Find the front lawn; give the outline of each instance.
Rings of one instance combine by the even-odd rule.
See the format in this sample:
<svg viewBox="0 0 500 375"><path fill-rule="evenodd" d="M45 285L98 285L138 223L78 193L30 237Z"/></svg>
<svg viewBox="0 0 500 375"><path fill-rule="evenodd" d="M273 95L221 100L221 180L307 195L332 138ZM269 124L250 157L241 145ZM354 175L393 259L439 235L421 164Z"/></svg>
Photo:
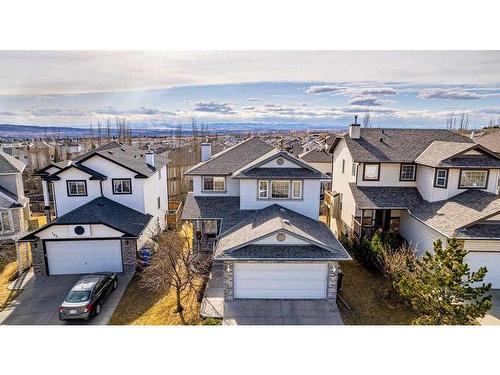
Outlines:
<svg viewBox="0 0 500 375"><path fill-rule="evenodd" d="M397 298L393 298L395 293L389 280L383 276L369 271L360 263L356 260L340 262L344 275L342 285L342 290L340 294L350 307L351 311L339 299L338 304L344 323L350 325L409 325L416 316L410 307L403 303Z"/></svg>

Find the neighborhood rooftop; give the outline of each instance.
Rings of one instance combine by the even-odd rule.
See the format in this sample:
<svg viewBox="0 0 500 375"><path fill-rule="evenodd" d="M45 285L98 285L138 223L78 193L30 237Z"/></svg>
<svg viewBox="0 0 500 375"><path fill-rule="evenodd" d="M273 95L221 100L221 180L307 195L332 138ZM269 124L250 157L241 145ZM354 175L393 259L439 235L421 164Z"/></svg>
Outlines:
<svg viewBox="0 0 500 375"><path fill-rule="evenodd" d="M25 164L19 160L12 156L2 151L0 151L0 174L6 174L22 172L25 168Z"/></svg>

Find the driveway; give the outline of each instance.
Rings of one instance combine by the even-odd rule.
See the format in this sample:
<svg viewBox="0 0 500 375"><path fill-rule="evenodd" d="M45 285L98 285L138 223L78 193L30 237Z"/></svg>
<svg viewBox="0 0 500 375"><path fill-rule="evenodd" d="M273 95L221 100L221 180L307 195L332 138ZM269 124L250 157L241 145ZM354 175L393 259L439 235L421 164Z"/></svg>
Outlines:
<svg viewBox="0 0 500 375"><path fill-rule="evenodd" d="M490 293L492 297L492 307L485 317L479 320L481 325L500 325L500 289L496 289L494 290L490 290L489 294Z"/></svg>
<svg viewBox="0 0 500 375"><path fill-rule="evenodd" d="M32 278L25 287L24 291L6 308L0 314L0 324L13 325L50 325L75 324L106 325L110 319L113 313L124 293L128 284L132 278L133 274L118 275L118 288L112 292L102 307L100 315L89 321L60 321L58 317L58 309L70 289L73 285L82 275L66 275Z"/></svg>
<svg viewBox="0 0 500 375"><path fill-rule="evenodd" d="M229 302L224 302L223 324L228 325L344 325L336 303L324 300L271 300L249 299L242 299Z"/></svg>

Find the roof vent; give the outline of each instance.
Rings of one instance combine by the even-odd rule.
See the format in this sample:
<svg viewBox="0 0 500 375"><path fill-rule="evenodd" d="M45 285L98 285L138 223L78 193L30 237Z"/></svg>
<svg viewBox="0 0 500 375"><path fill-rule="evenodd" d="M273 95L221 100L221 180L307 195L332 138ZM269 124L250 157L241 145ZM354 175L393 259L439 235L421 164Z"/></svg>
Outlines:
<svg viewBox="0 0 500 375"><path fill-rule="evenodd" d="M286 212L286 210L284 208L280 208L281 213L282 212Z"/></svg>
<svg viewBox="0 0 500 375"><path fill-rule="evenodd" d="M383 138L382 137L378 140L381 142L383 142Z"/></svg>
<svg viewBox="0 0 500 375"><path fill-rule="evenodd" d="M105 205L101 202L98 202L97 205L102 207Z"/></svg>
<svg viewBox="0 0 500 375"><path fill-rule="evenodd" d="M287 225L291 225L290 221L288 219L284 219L283 222L283 223Z"/></svg>
<svg viewBox="0 0 500 375"><path fill-rule="evenodd" d="M113 151L108 151L109 154L113 154Z"/></svg>
<svg viewBox="0 0 500 375"><path fill-rule="evenodd" d="M121 150L121 151L125 152L125 149L124 148L120 148Z"/></svg>

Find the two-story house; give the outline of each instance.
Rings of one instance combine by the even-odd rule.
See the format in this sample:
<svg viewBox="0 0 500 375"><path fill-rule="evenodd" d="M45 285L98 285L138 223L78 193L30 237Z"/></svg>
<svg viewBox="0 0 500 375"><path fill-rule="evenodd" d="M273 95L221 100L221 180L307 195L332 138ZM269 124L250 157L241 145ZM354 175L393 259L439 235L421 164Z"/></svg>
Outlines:
<svg viewBox="0 0 500 375"><path fill-rule="evenodd" d="M336 299L339 260L350 259L349 255L324 223L319 221L320 191L321 180L329 178L305 162L284 151L280 151L257 137L252 137L215 155L211 154L210 144L202 144L202 162L185 173L193 177L193 192L188 193L181 219L192 221L194 229L194 249L214 251L214 262L223 262L224 298L228 300L243 298L286 299Z"/></svg>
<svg viewBox="0 0 500 375"><path fill-rule="evenodd" d="M125 272L135 270L138 250L154 235L166 227L166 215L168 208L167 179L167 159L150 151L145 151L133 146L125 146L116 142L112 142L80 156L73 160L49 165L35 174L41 176L46 212L49 213L49 194L53 195L56 219L26 236L20 240L32 243L32 256L35 275L50 275L88 273L102 271Z"/></svg>
<svg viewBox="0 0 500 375"><path fill-rule="evenodd" d="M500 157L488 149L453 131L434 129L374 129L362 128L355 122L349 129L349 133L336 139L329 150L333 155L332 186L329 225L337 236L343 233L350 233L358 237L365 235L369 236L377 230L398 233L415 247L419 253L432 250L434 241L441 239L445 244L447 239L455 237L463 242L465 249L469 251L466 260L473 269L486 265L489 271L487 278L496 288L500 288L500 199L498 195L500 172Z"/></svg>
<svg viewBox="0 0 500 375"><path fill-rule="evenodd" d="M19 160L4 152L0 151L0 240L12 239L28 230L28 223L30 216L29 199L24 196L24 188L22 174L25 168L25 164Z"/></svg>

